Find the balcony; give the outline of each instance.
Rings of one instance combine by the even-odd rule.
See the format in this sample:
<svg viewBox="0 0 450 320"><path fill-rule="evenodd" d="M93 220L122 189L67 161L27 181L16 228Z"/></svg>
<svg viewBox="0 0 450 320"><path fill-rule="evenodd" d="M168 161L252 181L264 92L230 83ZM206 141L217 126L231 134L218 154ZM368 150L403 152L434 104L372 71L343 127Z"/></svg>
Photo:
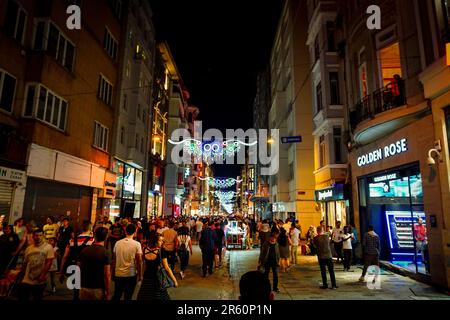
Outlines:
<svg viewBox="0 0 450 320"><path fill-rule="evenodd" d="M397 82L393 82L378 90L358 101L354 108L350 113L350 123L354 136L354 141L358 144L367 144L395 131L396 130L423 116L428 109L426 103L424 103L414 106L408 106L406 101L404 80Z"/></svg>

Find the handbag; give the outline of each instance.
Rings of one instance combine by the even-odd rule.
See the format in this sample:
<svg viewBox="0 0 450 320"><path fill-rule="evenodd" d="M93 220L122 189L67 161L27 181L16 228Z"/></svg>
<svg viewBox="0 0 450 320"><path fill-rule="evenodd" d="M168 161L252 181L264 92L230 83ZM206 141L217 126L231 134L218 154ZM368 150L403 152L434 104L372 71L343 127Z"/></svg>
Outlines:
<svg viewBox="0 0 450 320"><path fill-rule="evenodd" d="M172 287L174 287L174 283L163 266L161 261L157 274L158 279L160 286L161 289L166 289Z"/></svg>

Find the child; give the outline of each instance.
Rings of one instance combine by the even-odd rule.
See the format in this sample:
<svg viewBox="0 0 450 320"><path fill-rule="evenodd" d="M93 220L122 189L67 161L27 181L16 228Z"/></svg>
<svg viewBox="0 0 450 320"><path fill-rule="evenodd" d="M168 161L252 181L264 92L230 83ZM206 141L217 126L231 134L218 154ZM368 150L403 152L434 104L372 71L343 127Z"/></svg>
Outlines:
<svg viewBox="0 0 450 320"><path fill-rule="evenodd" d="M49 270L50 280L52 289L52 293L56 293L56 283L55 278L56 280L56 274L59 269L58 268L58 262L59 250L57 246L56 245L56 238L53 237L48 239L48 243L52 246L55 254L55 258L53 259L52 264Z"/></svg>

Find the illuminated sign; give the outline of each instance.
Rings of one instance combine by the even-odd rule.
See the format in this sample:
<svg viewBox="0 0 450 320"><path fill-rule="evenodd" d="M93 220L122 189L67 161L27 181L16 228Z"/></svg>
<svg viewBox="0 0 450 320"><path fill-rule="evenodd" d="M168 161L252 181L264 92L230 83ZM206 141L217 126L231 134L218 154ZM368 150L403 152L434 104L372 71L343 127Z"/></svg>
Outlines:
<svg viewBox="0 0 450 320"><path fill-rule="evenodd" d="M360 167L371 164L376 162L408 151L407 144L407 139L402 139L387 146L378 149L358 157L357 161L357 165Z"/></svg>
<svg viewBox="0 0 450 320"><path fill-rule="evenodd" d="M381 176L375 177L373 179L374 182L380 182L384 181L397 179L397 174L395 173L391 174L389 174Z"/></svg>
<svg viewBox="0 0 450 320"><path fill-rule="evenodd" d="M343 184L337 184L333 187L329 188L315 191L315 200L318 201L322 201L324 202L329 201L344 200L344 188Z"/></svg>
<svg viewBox="0 0 450 320"><path fill-rule="evenodd" d="M158 191L159 192L160 191L160 187L157 183L154 188L154 191Z"/></svg>

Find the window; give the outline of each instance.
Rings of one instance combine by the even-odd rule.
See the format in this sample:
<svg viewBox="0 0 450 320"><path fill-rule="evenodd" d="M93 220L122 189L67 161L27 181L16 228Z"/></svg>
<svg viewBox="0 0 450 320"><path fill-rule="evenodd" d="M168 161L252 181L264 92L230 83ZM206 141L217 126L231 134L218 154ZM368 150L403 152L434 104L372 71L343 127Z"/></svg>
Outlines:
<svg viewBox="0 0 450 320"><path fill-rule="evenodd" d="M335 159L335 163L342 163L342 129L339 127L334 127L333 129L334 151Z"/></svg>
<svg viewBox="0 0 450 320"><path fill-rule="evenodd" d="M110 57L114 60L118 59L117 58L118 47L118 43L114 38L107 28L105 28L104 43L104 48L107 52Z"/></svg>
<svg viewBox="0 0 450 320"><path fill-rule="evenodd" d="M336 72L331 72L329 73L330 83L331 105L339 105L341 104L340 99L339 78L339 74Z"/></svg>
<svg viewBox="0 0 450 320"><path fill-rule="evenodd" d="M398 74L401 78L402 76L401 61L399 43L397 42L378 51L379 57L379 61L380 65L382 82L382 86L385 86L394 81L394 75Z"/></svg>
<svg viewBox="0 0 450 320"><path fill-rule="evenodd" d="M358 61L359 69L358 67L359 81L359 89L360 97L358 98L362 99L368 95L368 88L367 75L366 58L366 54L364 49L362 49L359 54L358 57Z"/></svg>
<svg viewBox="0 0 450 320"><path fill-rule="evenodd" d="M113 88L112 84L105 79L101 74L99 77L99 81L98 96L100 99L108 105L112 106L112 100Z"/></svg>
<svg viewBox="0 0 450 320"><path fill-rule="evenodd" d="M94 141L93 145L98 148L102 150L107 151L108 149L108 141L109 129L98 122L96 120L94 123Z"/></svg>
<svg viewBox="0 0 450 320"><path fill-rule="evenodd" d="M316 87L316 107L317 113L321 111L323 109L322 98L322 90L321 83L320 81Z"/></svg>
<svg viewBox="0 0 450 320"><path fill-rule="evenodd" d="M115 16L120 20L122 15L122 0L108 0L108 2Z"/></svg>
<svg viewBox="0 0 450 320"><path fill-rule="evenodd" d="M326 150L325 141L325 137L323 134L319 139L319 167L321 168L325 166L325 161L326 153L325 155Z"/></svg>
<svg viewBox="0 0 450 320"><path fill-rule="evenodd" d="M12 112L13 103L14 99L16 84L16 78L15 78L11 75L0 69L0 109L8 112Z"/></svg>
<svg viewBox="0 0 450 320"><path fill-rule="evenodd" d="M24 117L34 117L50 125L63 131L66 129L66 122L68 103L64 99L40 84L29 84L26 91L25 100Z"/></svg>
<svg viewBox="0 0 450 320"><path fill-rule="evenodd" d="M75 47L73 43L51 22L47 21L38 21L35 27L34 50L45 50L61 64L69 70L73 71L74 60L75 56Z"/></svg>
<svg viewBox="0 0 450 320"><path fill-rule="evenodd" d="M315 40L314 47L314 54L315 60L314 59L315 63L318 59L319 61L320 55L319 38L319 36L317 36Z"/></svg>
<svg viewBox="0 0 450 320"><path fill-rule="evenodd" d="M9 0L7 6L6 16L4 29L7 36L11 37L23 44L25 29L26 28L27 16L24 10L17 2L13 0Z"/></svg>
<svg viewBox="0 0 450 320"><path fill-rule="evenodd" d="M120 144L124 145L122 144L124 144L125 134L125 128L122 126L120 130Z"/></svg>
<svg viewBox="0 0 450 320"><path fill-rule="evenodd" d="M127 110L127 94L124 94L123 100L123 104L122 105L124 110Z"/></svg>
<svg viewBox="0 0 450 320"><path fill-rule="evenodd" d="M327 37L328 51L330 52L334 52L336 51L335 40L335 27L334 22L330 21L329 20L326 24L327 32Z"/></svg>

